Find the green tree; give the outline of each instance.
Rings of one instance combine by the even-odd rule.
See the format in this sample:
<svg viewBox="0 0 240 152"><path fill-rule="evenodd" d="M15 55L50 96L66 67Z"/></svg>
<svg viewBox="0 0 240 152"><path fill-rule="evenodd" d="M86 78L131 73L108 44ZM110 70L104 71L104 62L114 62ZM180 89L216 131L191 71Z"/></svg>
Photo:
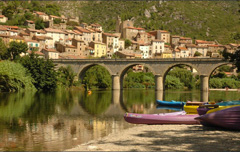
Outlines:
<svg viewBox="0 0 240 152"><path fill-rule="evenodd" d="M60 24L61 23L61 19L57 19L59 18L53 20L54 24Z"/></svg>
<svg viewBox="0 0 240 152"><path fill-rule="evenodd" d="M41 18L37 18L35 22L35 28L38 29L44 29L45 27L45 25L42 19Z"/></svg>
<svg viewBox="0 0 240 152"><path fill-rule="evenodd" d="M1 37L0 40L0 60L3 59L5 59L7 54L7 48L4 43Z"/></svg>
<svg viewBox="0 0 240 152"><path fill-rule="evenodd" d="M194 57L201 56L202 54L200 52L196 51L194 54Z"/></svg>
<svg viewBox="0 0 240 152"><path fill-rule="evenodd" d="M125 39L125 48L129 48L127 47L131 46L132 43L131 42L129 39Z"/></svg>
<svg viewBox="0 0 240 152"><path fill-rule="evenodd" d="M59 85L69 87L73 86L74 82L74 78L76 75L70 66L66 66L68 67L60 67L58 70L58 81Z"/></svg>
<svg viewBox="0 0 240 152"><path fill-rule="evenodd" d="M20 59L20 63L26 68L27 68L29 72L30 72L32 77L35 81L34 83L35 87L39 90L44 90L44 91L48 90L52 90L56 89L57 85L57 73L54 68L56 67L52 61L53 60L45 60L41 58L37 58L39 57L33 53L32 52L29 56L25 56Z"/></svg>
<svg viewBox="0 0 240 152"><path fill-rule="evenodd" d="M230 72L231 71L231 67L227 65L224 65L218 68L220 69L217 69L221 72Z"/></svg>
<svg viewBox="0 0 240 152"><path fill-rule="evenodd" d="M11 42L10 42L8 50L8 57L14 59L12 60L18 59L20 58L20 54L22 53L26 53L26 52L28 49L28 47L26 43L22 42L19 42L13 41Z"/></svg>
<svg viewBox="0 0 240 152"><path fill-rule="evenodd" d="M21 65L22 64L12 62L10 61L4 61L0 62L0 91L8 91L6 92L18 91L22 89L26 89L35 90L34 84L33 86L34 81L31 76L27 71L28 70Z"/></svg>
<svg viewBox="0 0 240 152"><path fill-rule="evenodd" d="M166 77L165 84L165 88L168 89L183 89L184 85L180 80L180 79L174 76L168 75Z"/></svg>
<svg viewBox="0 0 240 152"><path fill-rule="evenodd" d="M83 80L83 84L88 88L86 89L90 89L94 87L99 88L109 88L111 85L111 77L108 71L104 68L101 66L98 65L94 66L90 68L86 71L85 76Z"/></svg>

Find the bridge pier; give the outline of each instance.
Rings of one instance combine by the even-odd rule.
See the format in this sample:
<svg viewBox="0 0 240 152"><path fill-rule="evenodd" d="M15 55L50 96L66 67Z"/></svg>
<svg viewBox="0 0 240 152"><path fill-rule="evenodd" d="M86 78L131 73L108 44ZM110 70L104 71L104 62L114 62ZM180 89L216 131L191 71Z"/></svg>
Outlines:
<svg viewBox="0 0 240 152"><path fill-rule="evenodd" d="M158 91L163 91L164 90L163 81L163 76L159 74L158 74L156 75L155 76L155 90Z"/></svg>
<svg viewBox="0 0 240 152"><path fill-rule="evenodd" d="M201 87L201 91L208 91L209 87L209 83L208 85L209 81L209 76L207 75L200 75Z"/></svg>
<svg viewBox="0 0 240 152"><path fill-rule="evenodd" d="M119 75L115 75L117 74L113 75L112 76L112 90L120 90L120 79Z"/></svg>

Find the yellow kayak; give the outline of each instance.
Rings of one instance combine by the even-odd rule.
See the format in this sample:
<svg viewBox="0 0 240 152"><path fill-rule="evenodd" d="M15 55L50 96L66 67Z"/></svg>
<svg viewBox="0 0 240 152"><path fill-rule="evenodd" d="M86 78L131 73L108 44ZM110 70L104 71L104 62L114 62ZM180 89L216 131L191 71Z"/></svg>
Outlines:
<svg viewBox="0 0 240 152"><path fill-rule="evenodd" d="M212 109L207 112L207 114L211 113L225 109L238 106L240 105L232 105L230 106L219 106L218 108Z"/></svg>
<svg viewBox="0 0 240 152"><path fill-rule="evenodd" d="M184 111L188 114L198 114L197 109L199 106L200 105L184 105ZM225 109L225 107L233 107L231 106L219 106L219 108L218 108L213 109L208 111L208 114L211 110L212 111L214 112L220 110L218 109L222 110L223 109L219 109L221 108ZM217 109L219 110L216 110Z"/></svg>

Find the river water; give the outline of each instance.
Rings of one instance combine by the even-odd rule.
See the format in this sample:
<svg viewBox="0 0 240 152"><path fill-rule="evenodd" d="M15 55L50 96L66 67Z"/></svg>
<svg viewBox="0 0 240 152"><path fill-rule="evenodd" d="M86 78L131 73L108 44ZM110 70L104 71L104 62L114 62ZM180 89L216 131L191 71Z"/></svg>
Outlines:
<svg viewBox="0 0 240 152"><path fill-rule="evenodd" d="M155 101L158 95L156 94L163 94L161 95L162 100L191 101L200 101L200 91L196 90L190 91L174 91L168 90L163 93L155 92L154 90L134 89L128 89L130 90L116 91L107 90L103 91L93 91L91 95L84 91L76 90L67 91L65 90L60 90L53 93L33 93L29 92L21 93L0 93L0 151L59 151L75 147L75 146L85 142L105 136L111 133L118 132L127 128L135 126L124 121L123 116L125 112L152 113L171 112L179 109L167 109L163 107L157 107ZM240 93L231 91L210 91L208 95L209 101L214 101L218 102L223 101L240 100Z"/></svg>

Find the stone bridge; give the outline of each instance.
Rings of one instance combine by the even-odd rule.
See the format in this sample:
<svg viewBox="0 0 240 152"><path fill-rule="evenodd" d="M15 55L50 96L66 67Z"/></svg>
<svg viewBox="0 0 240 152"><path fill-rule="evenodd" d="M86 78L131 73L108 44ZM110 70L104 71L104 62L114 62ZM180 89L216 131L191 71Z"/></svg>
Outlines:
<svg viewBox="0 0 240 152"><path fill-rule="evenodd" d="M77 74L78 78L83 79L86 71L92 66L99 65L107 69L112 77L112 90L118 90L123 88L123 78L128 69L135 65L139 65L140 64L149 69L155 76L155 88L157 91L164 90L164 84L167 73L174 67L180 65L186 65L197 71L200 76L201 84L201 91L208 91L209 83L209 77L216 68L223 65L230 64L230 62L223 59L203 58L173 58L169 59L56 59L52 61L58 66L56 67L65 66L71 66L75 73Z"/></svg>

